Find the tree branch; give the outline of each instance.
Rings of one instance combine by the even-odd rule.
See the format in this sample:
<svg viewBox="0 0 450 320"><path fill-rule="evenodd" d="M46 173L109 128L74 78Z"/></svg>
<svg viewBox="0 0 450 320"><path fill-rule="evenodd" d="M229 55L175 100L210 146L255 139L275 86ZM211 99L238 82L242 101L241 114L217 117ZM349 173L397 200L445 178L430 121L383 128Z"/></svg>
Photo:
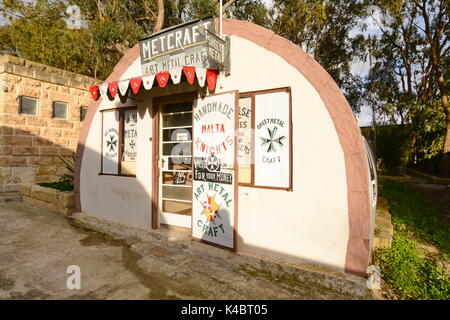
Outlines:
<svg viewBox="0 0 450 320"><path fill-rule="evenodd" d="M154 26L153 33L154 33L162 29L164 21L164 1L162 0L157 0L158 8L158 12L156 21Z"/></svg>

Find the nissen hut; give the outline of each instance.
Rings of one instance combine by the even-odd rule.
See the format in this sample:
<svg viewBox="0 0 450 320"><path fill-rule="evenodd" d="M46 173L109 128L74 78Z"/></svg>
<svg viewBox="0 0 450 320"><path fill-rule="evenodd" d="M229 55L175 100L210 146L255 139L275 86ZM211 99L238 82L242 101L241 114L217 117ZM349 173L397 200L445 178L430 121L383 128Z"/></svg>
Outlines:
<svg viewBox="0 0 450 320"><path fill-rule="evenodd" d="M223 21L222 34L217 20L210 19L191 22L164 30L150 36L128 51L105 82L91 88L92 102L88 109L78 144L75 178L76 205L78 211L96 218L153 232L166 230L165 225L183 228L192 235L192 241L199 241L228 250L273 257L296 263L310 263L361 275L366 274L371 252L375 201L374 176L370 169L370 157L350 106L333 80L317 62L296 45L266 29L251 23L227 19Z"/></svg>

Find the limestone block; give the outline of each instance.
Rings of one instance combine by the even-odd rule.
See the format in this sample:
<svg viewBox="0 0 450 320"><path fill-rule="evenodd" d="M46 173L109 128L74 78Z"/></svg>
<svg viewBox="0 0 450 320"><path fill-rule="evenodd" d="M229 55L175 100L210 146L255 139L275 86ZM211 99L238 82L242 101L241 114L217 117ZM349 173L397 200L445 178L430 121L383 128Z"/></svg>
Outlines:
<svg viewBox="0 0 450 320"><path fill-rule="evenodd" d="M62 209L60 208L58 212L61 214L63 214L65 216L71 216L74 211L74 208L62 208Z"/></svg>
<svg viewBox="0 0 450 320"><path fill-rule="evenodd" d="M60 204L62 208L71 208L75 206L74 193L69 191L65 192L60 192L59 197L59 204Z"/></svg>
<svg viewBox="0 0 450 320"><path fill-rule="evenodd" d="M0 177L12 176L11 175L11 167L0 167Z"/></svg>
<svg viewBox="0 0 450 320"><path fill-rule="evenodd" d="M390 248L392 245L392 239L387 238L383 238L375 237L374 240L373 244L374 248Z"/></svg>
<svg viewBox="0 0 450 320"><path fill-rule="evenodd" d="M51 211L55 212L59 212L58 209L58 208L57 204L48 202L44 202L44 208L45 208Z"/></svg>
<svg viewBox="0 0 450 320"><path fill-rule="evenodd" d="M35 173L35 168L33 167L12 167L11 170L11 175L15 177L19 177L23 183L30 183L34 181Z"/></svg>
<svg viewBox="0 0 450 320"><path fill-rule="evenodd" d="M22 196L27 197L29 197L31 188L32 185L28 183L22 183L20 184L19 185L19 192Z"/></svg>
<svg viewBox="0 0 450 320"><path fill-rule="evenodd" d="M58 193L59 191L54 189L48 188L43 187L38 185L33 185L31 188L30 194L31 198L44 202L57 203L58 199Z"/></svg>
<svg viewBox="0 0 450 320"><path fill-rule="evenodd" d="M0 192L17 192L18 190L18 185L16 184L0 184Z"/></svg>

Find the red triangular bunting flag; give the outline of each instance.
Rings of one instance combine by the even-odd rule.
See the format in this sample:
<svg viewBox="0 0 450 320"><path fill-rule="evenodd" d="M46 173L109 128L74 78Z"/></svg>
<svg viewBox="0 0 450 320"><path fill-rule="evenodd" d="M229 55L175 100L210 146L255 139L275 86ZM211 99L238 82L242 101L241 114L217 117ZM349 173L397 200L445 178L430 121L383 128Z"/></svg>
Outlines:
<svg viewBox="0 0 450 320"><path fill-rule="evenodd" d="M195 80L195 67L189 66L183 66L183 70L189 84L193 84Z"/></svg>
<svg viewBox="0 0 450 320"><path fill-rule="evenodd" d="M109 82L108 87L109 91L112 98L114 98L116 95L118 91L118 81L114 81L110 83Z"/></svg>
<svg viewBox="0 0 450 320"><path fill-rule="evenodd" d="M90 87L90 92L93 99L96 100L99 98L99 89L97 85L93 86Z"/></svg>
<svg viewBox="0 0 450 320"><path fill-rule="evenodd" d="M165 71L167 72L163 72L156 74L156 78L158 83L160 87L165 87L169 79L169 72Z"/></svg>
<svg viewBox="0 0 450 320"><path fill-rule="evenodd" d="M137 94L139 91L142 80L139 76L138 78L134 78L130 80L131 87L134 94Z"/></svg>
<svg viewBox="0 0 450 320"><path fill-rule="evenodd" d="M219 71L215 69L207 69L206 72L206 76L208 85L208 89L211 91L214 91L216 84Z"/></svg>

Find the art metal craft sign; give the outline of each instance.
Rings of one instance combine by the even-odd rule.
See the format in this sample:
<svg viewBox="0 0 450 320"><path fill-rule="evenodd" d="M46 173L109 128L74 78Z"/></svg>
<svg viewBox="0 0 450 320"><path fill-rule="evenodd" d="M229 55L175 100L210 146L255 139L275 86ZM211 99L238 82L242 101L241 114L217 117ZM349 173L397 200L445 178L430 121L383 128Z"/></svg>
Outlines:
<svg viewBox="0 0 450 320"><path fill-rule="evenodd" d="M235 132L238 114L237 107L237 91L209 96L203 99L199 99L194 102L193 117L193 157L194 161L193 172L193 190L192 233L193 237L211 243L221 246L234 249L235 245L234 239L235 235L235 217L237 205L237 196L236 175L237 165L235 160L236 146Z"/></svg>
<svg viewBox="0 0 450 320"><path fill-rule="evenodd" d="M143 76L153 75L165 71L184 66L193 66L201 68L217 68L217 63L208 58L208 33L215 34L215 26L213 17L205 20L198 20L164 30L145 39L139 41L142 72Z"/></svg>

